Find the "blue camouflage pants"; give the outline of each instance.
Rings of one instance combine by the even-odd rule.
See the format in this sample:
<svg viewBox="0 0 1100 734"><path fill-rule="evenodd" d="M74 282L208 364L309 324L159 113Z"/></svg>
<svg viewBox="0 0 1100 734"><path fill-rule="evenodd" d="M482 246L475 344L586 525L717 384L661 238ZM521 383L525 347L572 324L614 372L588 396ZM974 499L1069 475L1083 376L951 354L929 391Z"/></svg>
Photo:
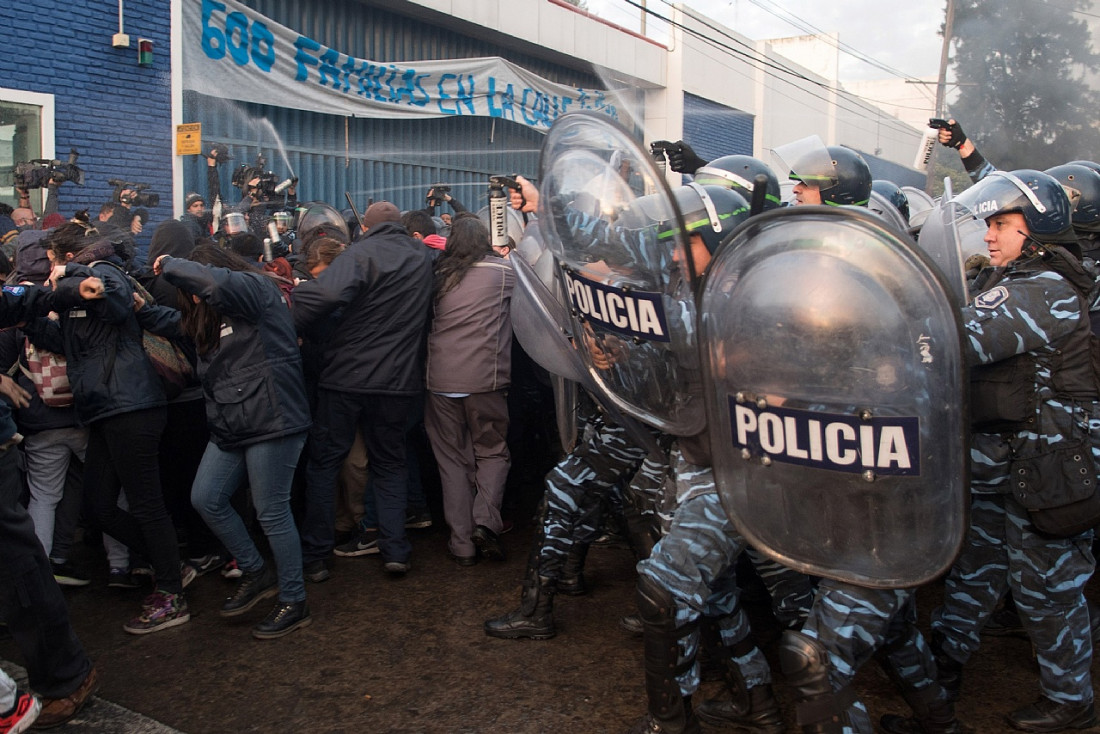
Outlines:
<svg viewBox="0 0 1100 734"><path fill-rule="evenodd" d="M685 628L705 616L718 620L722 644L728 648L747 638L751 631L748 620L739 603L739 590L736 582L735 563L746 544L732 525L719 500L711 469L692 465L683 460L678 451L673 451L670 462L681 500L673 515L668 532L658 541L649 558L640 561L637 567L639 574L648 576L671 593L675 606L676 628ZM700 686L699 666L696 660L700 639L696 626L693 631L680 638L680 662L677 683L683 696L690 696ZM762 652L754 645L750 653L735 659L749 688L771 682L771 670Z"/></svg>
<svg viewBox="0 0 1100 734"><path fill-rule="evenodd" d="M602 497L623 477L631 477L645 456L645 450L635 445L621 426L593 420L587 425L585 439L574 451L559 462L546 476L545 507L540 538L536 538L537 566L539 576L557 579L574 543L591 542L597 535Z"/></svg>
<svg viewBox="0 0 1100 734"><path fill-rule="evenodd" d="M1007 589L1011 589L1024 626L1034 645L1038 660L1042 694L1060 703L1088 703L1094 698L1090 674L1092 651L1089 615L1082 590L1096 568L1091 548L1092 530L1069 538L1052 538L1038 535L1029 521L1027 510L1007 494L972 493L971 526L963 550L946 579L944 605L933 613L932 629L943 638L943 653L963 664L979 649L981 629Z"/></svg>
<svg viewBox="0 0 1100 734"><path fill-rule="evenodd" d="M812 609L802 630L803 635L818 640L828 653L831 669L830 677L834 692L847 688L861 666L881 651L884 665L909 688L924 689L936 683L936 671L932 653L916 626L915 592L911 589L872 589L825 578L819 585ZM848 710L850 726L846 731L869 734L874 731L865 705L857 700Z"/></svg>

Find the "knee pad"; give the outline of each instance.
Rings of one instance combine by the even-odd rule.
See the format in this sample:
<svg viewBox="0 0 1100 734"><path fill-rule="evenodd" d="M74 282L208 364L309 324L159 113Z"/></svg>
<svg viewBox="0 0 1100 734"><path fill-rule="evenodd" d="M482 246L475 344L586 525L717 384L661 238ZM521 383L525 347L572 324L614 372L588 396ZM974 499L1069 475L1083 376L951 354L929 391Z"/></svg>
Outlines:
<svg viewBox="0 0 1100 734"><path fill-rule="evenodd" d="M848 721L847 709L855 703L855 697L848 685L834 692L830 678L831 666L827 652L820 642L801 633L788 630L784 632L779 650L780 664L788 684L795 690L796 722L806 730L826 733L841 732Z"/></svg>
<svg viewBox="0 0 1100 734"><path fill-rule="evenodd" d="M675 601L670 591L649 574L641 573L638 577L636 593L636 598L639 614L645 623L660 626L673 626L675 622Z"/></svg>

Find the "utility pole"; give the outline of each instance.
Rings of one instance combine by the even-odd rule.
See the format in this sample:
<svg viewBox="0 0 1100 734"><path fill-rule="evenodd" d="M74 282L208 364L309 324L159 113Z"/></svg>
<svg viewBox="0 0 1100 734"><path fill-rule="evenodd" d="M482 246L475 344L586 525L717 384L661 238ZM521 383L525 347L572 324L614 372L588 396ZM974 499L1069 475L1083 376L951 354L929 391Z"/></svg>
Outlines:
<svg viewBox="0 0 1100 734"><path fill-rule="evenodd" d="M949 59L949 49L953 32L954 10L954 0L946 0L945 20L937 89L935 109L937 117L945 117L945 98L947 66Z"/></svg>

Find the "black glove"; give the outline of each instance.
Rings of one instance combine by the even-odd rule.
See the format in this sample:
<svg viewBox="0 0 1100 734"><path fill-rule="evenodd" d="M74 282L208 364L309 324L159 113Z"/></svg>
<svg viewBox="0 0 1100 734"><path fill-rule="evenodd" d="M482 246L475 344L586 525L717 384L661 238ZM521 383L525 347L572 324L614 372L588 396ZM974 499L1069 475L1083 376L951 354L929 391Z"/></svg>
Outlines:
<svg viewBox="0 0 1100 734"><path fill-rule="evenodd" d="M954 120L950 120L945 129L949 131L951 136L949 141L943 144L946 146L958 150L967 141L967 137L960 124Z"/></svg>
<svg viewBox="0 0 1100 734"><path fill-rule="evenodd" d="M667 141L654 141L650 147L654 155L658 156L662 152L667 154L670 168L673 172L692 174L699 168L706 165L706 161L700 158L687 143L681 140L674 143Z"/></svg>

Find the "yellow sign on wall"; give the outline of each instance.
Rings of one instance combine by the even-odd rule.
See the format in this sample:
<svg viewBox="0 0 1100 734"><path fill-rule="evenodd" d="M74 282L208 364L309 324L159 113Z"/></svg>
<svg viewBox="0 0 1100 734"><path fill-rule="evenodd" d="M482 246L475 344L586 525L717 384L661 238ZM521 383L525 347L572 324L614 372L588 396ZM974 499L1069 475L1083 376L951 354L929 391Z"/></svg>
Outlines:
<svg viewBox="0 0 1100 734"><path fill-rule="evenodd" d="M201 153L201 123L188 123L176 125L176 155L195 155Z"/></svg>

